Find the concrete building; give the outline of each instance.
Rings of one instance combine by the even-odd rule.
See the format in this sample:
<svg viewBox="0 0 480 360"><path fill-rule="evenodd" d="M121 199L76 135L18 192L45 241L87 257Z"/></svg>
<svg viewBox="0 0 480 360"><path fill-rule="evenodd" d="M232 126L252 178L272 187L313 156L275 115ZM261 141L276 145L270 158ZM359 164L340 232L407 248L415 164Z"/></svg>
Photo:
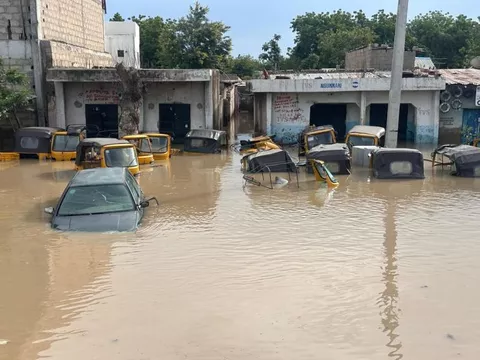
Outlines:
<svg viewBox="0 0 480 360"><path fill-rule="evenodd" d="M143 105L141 111L140 130L156 132L174 132L177 138L182 138L191 129L223 129L227 126L223 123L224 108L223 99L227 98L230 85L221 82L219 71L207 69L194 70L164 69L160 70L140 69L139 74L145 86ZM116 131L118 127L119 104L122 91L122 87L115 69L49 69L47 76L47 81L54 83L56 96L56 115L49 125L64 127L70 124L79 124L96 125L102 130Z"/></svg>
<svg viewBox="0 0 480 360"><path fill-rule="evenodd" d="M118 22L110 21L105 24L105 43L106 51L110 53L116 63L122 63L127 67L140 68L140 30L138 24L130 21Z"/></svg>
<svg viewBox="0 0 480 360"><path fill-rule="evenodd" d="M345 70L361 70L374 69L378 71L391 71L393 59L393 47L385 45L380 46L376 45L371 45L351 51L346 53L345 60ZM410 70L414 69L416 53L415 51L405 51L404 60L404 70Z"/></svg>
<svg viewBox="0 0 480 360"><path fill-rule="evenodd" d="M292 73L270 74L268 79L261 79L248 81L249 90L254 94L254 112L255 132L260 133L271 133L276 135L278 140L284 143L293 143L297 141L297 136L303 128L309 125L332 125L336 128L340 141L354 125L361 124L386 127L388 101L390 84L390 72L385 71L339 72L333 69L307 73ZM417 73L403 79L403 87L398 134L400 142L408 141L420 144L434 144L438 143L440 90L445 89L445 82L441 77Z"/></svg>
<svg viewBox="0 0 480 360"><path fill-rule="evenodd" d="M37 124L42 125L46 123L49 110L53 112L55 107L54 98L50 97L52 90L48 88L45 79L45 72L47 68L58 67L76 67L85 68L113 66L112 56L105 52L104 31L104 17L106 6L106 0L0 0L0 55L4 60L6 66L23 70L32 78L32 87L36 94L36 117L22 119L25 126Z"/></svg>
<svg viewBox="0 0 480 360"><path fill-rule="evenodd" d="M448 143L466 143L472 140L472 137L480 137L480 69L450 69L446 70L438 70L446 82L446 89L440 95L440 102L438 105L440 108L440 119L439 142L443 144Z"/></svg>

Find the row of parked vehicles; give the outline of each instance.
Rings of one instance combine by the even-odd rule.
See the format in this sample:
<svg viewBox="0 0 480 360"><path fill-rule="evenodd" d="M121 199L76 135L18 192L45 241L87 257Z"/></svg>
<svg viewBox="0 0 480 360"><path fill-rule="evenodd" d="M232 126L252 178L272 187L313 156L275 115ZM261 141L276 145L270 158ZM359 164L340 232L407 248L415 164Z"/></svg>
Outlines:
<svg viewBox="0 0 480 360"><path fill-rule="evenodd" d="M352 170L352 163L372 169L373 176L379 179L424 179L424 161L430 161L434 166L451 166L452 175L475 177L480 175L480 139L474 140L471 145L457 145L453 144L443 145L436 149L431 155L431 159L424 159L423 153L416 149L406 148L384 148L385 129L377 126L358 125L353 127L348 133L344 143L338 143L335 130L331 125L315 127L308 127L298 135L298 153L299 159L304 157L305 161L294 162L289 153L274 142L274 136L262 136L241 142L239 152L244 155L241 161L243 170L251 175L244 175L245 182L258 183L251 174L259 173L286 172L297 172L298 166L305 165L308 172L313 172L317 179L325 181L330 185L335 185L336 181L331 175L349 175Z"/></svg>

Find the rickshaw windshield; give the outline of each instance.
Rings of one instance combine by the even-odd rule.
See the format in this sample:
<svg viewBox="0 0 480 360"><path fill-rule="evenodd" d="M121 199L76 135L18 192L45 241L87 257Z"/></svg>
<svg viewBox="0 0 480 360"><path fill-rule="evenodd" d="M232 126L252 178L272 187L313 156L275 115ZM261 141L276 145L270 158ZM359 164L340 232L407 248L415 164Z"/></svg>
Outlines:
<svg viewBox="0 0 480 360"><path fill-rule="evenodd" d="M370 137L357 135L350 135L348 141L349 145L354 146L374 146L375 144L375 139L374 137Z"/></svg>
<svg viewBox="0 0 480 360"><path fill-rule="evenodd" d="M134 147L121 147L119 148L105 149L105 162L107 167L127 167L138 166L138 161Z"/></svg>
<svg viewBox="0 0 480 360"><path fill-rule="evenodd" d="M168 138L166 137L151 137L150 140L151 140L152 152L157 153L164 153L168 151Z"/></svg>
<svg viewBox="0 0 480 360"><path fill-rule="evenodd" d="M328 144L332 144L334 143L332 133L330 132L322 132L324 133L311 134L307 135L307 139L308 149L310 149L316 146L321 145Z"/></svg>
<svg viewBox="0 0 480 360"><path fill-rule="evenodd" d="M80 139L78 135L57 135L54 137L53 148L52 146L53 151L64 152L75 152L76 148L80 141Z"/></svg>
<svg viewBox="0 0 480 360"><path fill-rule="evenodd" d="M140 139L139 150L142 152L147 153L151 153L152 151L150 144L149 139L145 138L146 139Z"/></svg>
<svg viewBox="0 0 480 360"><path fill-rule="evenodd" d="M328 178L333 182L337 182L336 178L333 175L325 165L319 162L316 162L315 160L314 165L316 169L317 169L318 173L322 179L326 180Z"/></svg>

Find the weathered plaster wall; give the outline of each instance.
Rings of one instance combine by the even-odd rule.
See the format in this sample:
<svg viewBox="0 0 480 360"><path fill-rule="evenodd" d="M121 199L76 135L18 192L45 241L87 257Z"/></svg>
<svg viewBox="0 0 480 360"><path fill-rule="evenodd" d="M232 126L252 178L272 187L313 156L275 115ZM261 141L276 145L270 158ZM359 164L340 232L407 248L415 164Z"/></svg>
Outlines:
<svg viewBox="0 0 480 360"><path fill-rule="evenodd" d="M439 139L439 143L443 144L448 143L461 143L463 122L464 109L476 109L480 112L480 107L475 105L475 91L472 96L468 98L462 96L458 98L462 103L462 108L458 110L450 109L450 111L446 113L440 112L440 120ZM449 102L451 104L454 99L453 95ZM450 89L452 94L454 92ZM440 107L440 104L436 105Z"/></svg>
<svg viewBox="0 0 480 360"><path fill-rule="evenodd" d="M111 21L106 23L105 28L105 47L107 52L111 54L115 62L124 64L125 66L130 67L140 68L140 40L139 25L132 21L118 22ZM124 52L123 57L120 57L118 53L119 49Z"/></svg>
<svg viewBox="0 0 480 360"><path fill-rule="evenodd" d="M265 122L260 123L265 126L260 131L276 134L278 140L285 143L295 142L298 134L302 129L309 125L310 119L310 107L316 103L342 103L347 104L347 114L345 119L348 131L355 125L360 124L360 112L361 92L346 92L344 93L292 93L266 94L264 102L266 108ZM420 143L437 143L439 133L435 131L435 126L438 130L438 114L435 120L434 108L435 92L431 91L402 92L402 103L410 103L412 112L409 116L411 133L415 133L415 142ZM388 92L366 92L366 99L367 111L370 104L379 104L388 103ZM262 100L260 94L255 94L255 108L258 113L262 107L258 103ZM369 120L369 115L367 112L366 117L368 126ZM268 100L270 95L272 99L271 106ZM262 117L256 116L256 122ZM271 126L268 122L271 117Z"/></svg>
<svg viewBox="0 0 480 360"><path fill-rule="evenodd" d="M204 85L200 82L191 82L187 83L155 83L147 85L147 92L144 96L143 105L141 109L141 113L140 130L158 132L159 112L159 104L163 103L179 103L190 104L191 114L191 128L205 128L204 93ZM66 125L71 124L85 124L85 104L118 104L121 91L121 87L119 83L65 83L63 88L64 96ZM60 85L56 85L58 89Z"/></svg>

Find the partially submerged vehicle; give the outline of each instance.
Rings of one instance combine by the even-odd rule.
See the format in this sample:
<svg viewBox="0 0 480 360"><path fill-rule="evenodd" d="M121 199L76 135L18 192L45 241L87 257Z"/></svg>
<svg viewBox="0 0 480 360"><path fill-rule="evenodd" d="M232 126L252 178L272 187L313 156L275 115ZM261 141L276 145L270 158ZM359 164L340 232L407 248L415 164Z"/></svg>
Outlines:
<svg viewBox="0 0 480 360"><path fill-rule="evenodd" d="M372 171L375 178L382 179L424 179L424 160L422 152L416 149L402 148L379 148L370 153Z"/></svg>
<svg viewBox="0 0 480 360"><path fill-rule="evenodd" d="M254 153L258 151L262 150L281 149L274 141L274 136L268 136L260 136L252 138L248 140L240 140L240 148L239 150L240 154L249 154Z"/></svg>
<svg viewBox="0 0 480 360"><path fill-rule="evenodd" d="M451 165L451 174L460 177L480 177L480 148L468 145L463 145L447 144L439 147L431 154L433 166L440 166ZM441 161L436 161L440 155L441 157ZM447 158L449 162L444 162L445 158Z"/></svg>
<svg viewBox="0 0 480 360"><path fill-rule="evenodd" d="M126 140L122 140L109 138L88 138L83 140L78 144L76 152L76 158L75 162L76 170L95 168L119 167L128 168L132 175L135 175L139 173L139 162L135 146Z"/></svg>
<svg viewBox="0 0 480 360"><path fill-rule="evenodd" d="M144 134L137 134L135 135L128 135L123 137L122 139L127 141L134 145L137 152L138 160L140 165L148 164L152 164L154 161L154 156L152 152L151 142L148 136Z"/></svg>
<svg viewBox="0 0 480 360"><path fill-rule="evenodd" d="M150 139L151 149L153 154L154 160L166 160L171 158L173 152L171 145L172 141L172 137L168 134L156 133L146 133L145 135Z"/></svg>
<svg viewBox="0 0 480 360"><path fill-rule="evenodd" d="M125 231L134 231L140 223L144 215L144 209L149 206L152 199L158 203L157 198L146 199L138 183L126 168L98 168L78 171L68 184L55 207L46 208L45 212L52 216L51 221L52 228L63 231L84 231L88 232Z"/></svg>
<svg viewBox="0 0 480 360"><path fill-rule="evenodd" d="M311 126L308 127L300 133L298 143L299 141L298 156L305 156L308 151L313 148L319 145L333 144L336 143L336 134L333 126L329 125L315 127Z"/></svg>
<svg viewBox="0 0 480 360"><path fill-rule="evenodd" d="M353 146L383 146L385 139L385 128L376 126L360 125L356 125L349 131L346 137L345 141L348 146L351 150Z"/></svg>
<svg viewBox="0 0 480 360"><path fill-rule="evenodd" d="M241 161L242 167L243 170L250 173L279 172L297 172L298 170L296 165L287 151L280 149L270 149L272 150L259 151L255 153L244 156Z"/></svg>
<svg viewBox="0 0 480 360"><path fill-rule="evenodd" d="M220 153L222 148L226 147L227 143L227 137L225 131L215 130L195 129L188 132L184 140L184 152L201 153Z"/></svg>
<svg viewBox="0 0 480 360"><path fill-rule="evenodd" d="M76 148L81 140L85 139L87 136L87 127L83 125L76 125L72 124L72 125L67 126L66 131L59 131L54 133L51 142L51 158L57 161L70 161L75 160L76 156Z"/></svg>
<svg viewBox="0 0 480 360"><path fill-rule="evenodd" d="M327 184L328 187L337 187L339 184L338 180L336 179L327 167L323 161L314 159L310 160L311 166L313 170L314 175L317 181L328 183Z"/></svg>
<svg viewBox="0 0 480 360"><path fill-rule="evenodd" d="M338 143L327 145L319 145L312 148L306 153L307 163L307 171L310 172L313 170L311 160L321 160L331 173L338 175L349 175L351 172L351 159L350 152L346 144Z"/></svg>
<svg viewBox="0 0 480 360"><path fill-rule="evenodd" d="M20 154L20 157L25 156L34 156L41 160L48 159L51 157L52 138L57 132L65 132L65 129L56 127L25 127L17 130L14 135L15 137L15 145L14 152Z"/></svg>

